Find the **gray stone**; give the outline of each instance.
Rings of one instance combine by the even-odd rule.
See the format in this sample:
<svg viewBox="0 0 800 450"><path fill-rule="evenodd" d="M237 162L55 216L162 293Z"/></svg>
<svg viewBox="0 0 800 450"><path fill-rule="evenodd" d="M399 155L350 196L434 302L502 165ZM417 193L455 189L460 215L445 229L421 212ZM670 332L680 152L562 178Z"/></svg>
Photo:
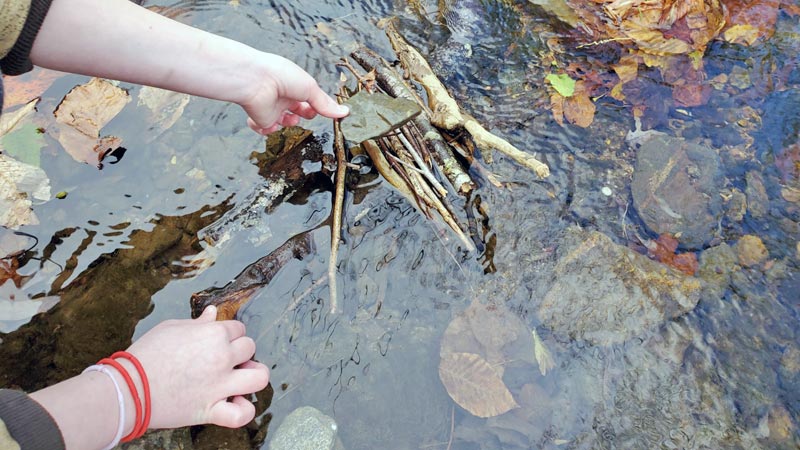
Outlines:
<svg viewBox="0 0 800 450"><path fill-rule="evenodd" d="M636 166L631 187L635 207L640 217L652 231L658 234L668 233L679 236L679 241L689 248L700 248L711 240L717 227L722 210L722 200L719 194L722 186L719 156L712 148L693 143L658 132L644 132L629 141L637 151Z"/></svg>
<svg viewBox="0 0 800 450"><path fill-rule="evenodd" d="M341 448L341 445L337 446L337 426L334 420L313 407L300 407L287 416L278 428L269 445L269 450L331 450Z"/></svg>
<svg viewBox="0 0 800 450"><path fill-rule="evenodd" d="M553 332L556 337L577 340L585 340L598 345L608 345L620 343L692 310L699 300L701 289L700 281L615 243L603 234L574 227L569 229L559 249L559 257L553 276L555 281L539 307L539 317Z"/></svg>
<svg viewBox="0 0 800 450"><path fill-rule="evenodd" d="M395 98L379 92L369 93L361 91L345 102L350 108L350 114L341 121L341 130L347 140L358 143L384 135L400 127L418 115L422 111L416 102L402 98Z"/></svg>
<svg viewBox="0 0 800 450"><path fill-rule="evenodd" d="M759 172L753 171L749 171L746 175L746 182L747 184L745 192L747 199L748 210L751 216L755 218L761 218L767 215L769 200L764 184L763 177Z"/></svg>

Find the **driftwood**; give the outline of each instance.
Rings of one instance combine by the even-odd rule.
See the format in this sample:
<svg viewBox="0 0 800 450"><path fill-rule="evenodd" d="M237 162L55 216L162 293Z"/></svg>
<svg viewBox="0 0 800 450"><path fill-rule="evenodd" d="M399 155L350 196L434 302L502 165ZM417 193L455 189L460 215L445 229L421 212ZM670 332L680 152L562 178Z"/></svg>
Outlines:
<svg viewBox="0 0 800 450"><path fill-rule="evenodd" d="M422 85L426 91L431 112L431 123L440 128L455 132L464 129L472 136L478 146L484 148L494 149L510 157L520 164L531 169L542 178L549 176L549 167L532 156L518 149L507 141L489 132L471 116L463 112L433 71L425 58L404 39L396 29L391 21L386 21L385 30L392 46L405 69L409 71L414 79Z"/></svg>
<svg viewBox="0 0 800 450"><path fill-rule="evenodd" d="M198 292L192 295L190 301L193 317L198 317L207 306L214 305L218 307L217 320L227 320L235 318L239 309L248 302L262 288L268 284L283 266L293 259L302 259L314 251L314 245L310 230L306 231L291 238L268 255L260 259L246 268L229 283L223 287L210 289Z"/></svg>

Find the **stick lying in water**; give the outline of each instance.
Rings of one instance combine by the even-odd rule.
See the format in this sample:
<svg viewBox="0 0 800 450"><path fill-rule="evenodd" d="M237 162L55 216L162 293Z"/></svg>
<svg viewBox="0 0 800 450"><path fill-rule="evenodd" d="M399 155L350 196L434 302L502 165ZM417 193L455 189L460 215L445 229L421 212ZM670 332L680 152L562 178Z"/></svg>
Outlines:
<svg viewBox="0 0 800 450"><path fill-rule="evenodd" d="M430 118L433 125L446 130L456 132L462 128L471 135L479 147L492 148L510 157L520 164L531 169L542 178L549 176L549 167L532 156L518 149L507 141L489 132L471 116L462 112L456 102L449 94L445 87L434 73L425 58L402 37L396 29L391 21L385 21L385 31L392 46L405 69L409 71L413 78L426 89L430 109L432 113Z"/></svg>

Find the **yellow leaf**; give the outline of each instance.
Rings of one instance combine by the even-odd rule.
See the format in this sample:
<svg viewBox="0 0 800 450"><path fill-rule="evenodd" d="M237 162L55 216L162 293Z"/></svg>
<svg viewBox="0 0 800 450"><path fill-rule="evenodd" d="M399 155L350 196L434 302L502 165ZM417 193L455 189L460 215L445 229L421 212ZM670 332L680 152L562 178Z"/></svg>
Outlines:
<svg viewBox="0 0 800 450"><path fill-rule="evenodd" d="M751 45L757 41L761 33L759 29L748 24L739 24L731 27L723 33L723 37L727 42L741 44Z"/></svg>

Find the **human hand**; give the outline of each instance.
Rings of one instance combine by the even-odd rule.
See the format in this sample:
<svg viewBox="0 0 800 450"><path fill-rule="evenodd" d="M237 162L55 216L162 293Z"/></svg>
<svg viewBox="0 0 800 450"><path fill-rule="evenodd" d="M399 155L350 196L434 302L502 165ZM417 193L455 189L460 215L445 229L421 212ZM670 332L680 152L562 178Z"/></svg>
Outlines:
<svg viewBox="0 0 800 450"><path fill-rule="evenodd" d="M314 78L294 63L280 56L265 53L258 66L260 73L258 82L251 86L252 92L245 101L239 103L249 115L248 124L254 131L264 135L274 132L281 128L298 125L301 118L312 119L318 114L330 118L340 118L346 116L349 112L348 108L339 104L321 89Z"/></svg>
<svg viewBox="0 0 800 450"><path fill-rule="evenodd" d="M269 380L269 370L265 365L249 360L255 354L255 342L245 335L245 326L241 321L216 321L216 307L209 305L198 319L168 320L160 323L132 344L127 351L139 359L145 370L150 384L152 408L150 428L170 428L209 423L227 427L241 427L250 422L255 414L255 406L243 396L265 389ZM132 366L128 372L136 373Z"/></svg>

